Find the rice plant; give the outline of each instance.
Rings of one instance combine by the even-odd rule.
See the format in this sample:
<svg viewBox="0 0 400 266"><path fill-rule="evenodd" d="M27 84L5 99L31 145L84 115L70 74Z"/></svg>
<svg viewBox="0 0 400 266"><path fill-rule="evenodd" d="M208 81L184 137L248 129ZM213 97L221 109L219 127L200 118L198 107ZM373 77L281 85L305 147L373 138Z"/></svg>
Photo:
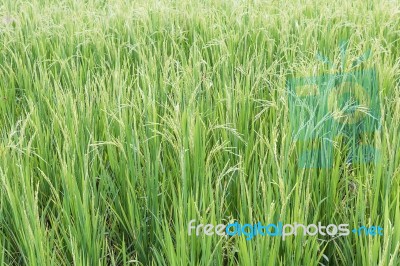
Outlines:
<svg viewBox="0 0 400 266"><path fill-rule="evenodd" d="M165 0L2 0L0 7L0 265L400 265L400 18L400 3L396 0L317 1ZM326 117L322 109L314 110L313 121L306 119L307 111L318 105L307 105L301 112L291 113L289 80L299 77L311 77L358 71L364 69L375 69L379 130L360 136L360 141L376 148L375 159L364 163L355 163L357 149L341 135L331 140L332 154L329 167L302 167L301 160L304 149L321 148L318 143L301 141L298 134L316 132ZM350 234L342 237L296 235L287 238L259 236L247 241L244 236L188 235L189 220L205 224L276 222L314 224L348 224L353 229L363 225L383 227L383 235ZM341 132L342 128L328 124L324 132ZM335 110L334 119L344 119L345 110ZM369 115L368 110L360 108L362 115ZM304 157L306 165L312 158Z"/></svg>

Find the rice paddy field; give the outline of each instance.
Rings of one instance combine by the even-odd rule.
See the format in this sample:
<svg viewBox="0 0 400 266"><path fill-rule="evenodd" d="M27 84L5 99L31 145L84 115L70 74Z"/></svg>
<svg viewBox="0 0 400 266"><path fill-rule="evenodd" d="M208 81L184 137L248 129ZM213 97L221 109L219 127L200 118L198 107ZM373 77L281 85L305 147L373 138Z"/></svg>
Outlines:
<svg viewBox="0 0 400 266"><path fill-rule="evenodd" d="M400 264L400 2L385 0L348 1L306 0L297 1L163 0L31 0L2 0L0 4L0 265L394 265ZM374 74L363 77L359 91L368 98L364 104L375 103L373 111L359 103L358 115L375 118L366 124L374 130L361 135L361 141L372 147L373 160L356 160L354 144L359 142L354 136L345 141L338 123L327 122L323 133L340 135L334 138L321 135L332 149L331 154L313 142L299 138L302 130L312 137L331 110L335 121L348 117L359 118L355 113L341 111L335 98L328 98L328 111L320 105L310 104L294 112L290 82L302 77L334 77L371 68ZM190 220L198 224L260 223L349 224L349 229L379 225L383 234L351 234L342 236L296 234L286 238L257 235L248 241L244 235L225 236L190 233ZM367 88L371 83L376 92L371 98ZM322 163L308 164L320 154ZM303 158L303 149L315 148Z"/></svg>

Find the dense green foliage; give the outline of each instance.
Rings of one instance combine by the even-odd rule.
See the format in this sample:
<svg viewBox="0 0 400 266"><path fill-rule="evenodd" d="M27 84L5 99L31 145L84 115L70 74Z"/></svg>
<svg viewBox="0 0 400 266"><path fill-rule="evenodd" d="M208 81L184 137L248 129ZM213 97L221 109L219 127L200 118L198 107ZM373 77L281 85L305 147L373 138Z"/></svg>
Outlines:
<svg viewBox="0 0 400 266"><path fill-rule="evenodd" d="M0 263L11 265L121 265L129 264L160 265L317 265L324 254L332 265L399 265L400 211L400 11L399 1L213 1L31 0L2 0L0 11ZM307 76L334 71L315 57L318 51L337 64L341 59L338 47L340 40L348 40L347 62L351 62L370 48L371 56L360 67L375 67L378 72L382 130L374 135L372 141L380 150L380 160L375 164L344 165L340 142L336 145L335 164L331 169L303 169L298 166L299 146L292 138L286 82L290 76ZM384 226L384 237L350 236L337 238L291 237L284 241L273 237L256 237L248 242L244 237L188 236L187 226L190 219L215 224L238 220L244 223L263 222L341 223Z"/></svg>

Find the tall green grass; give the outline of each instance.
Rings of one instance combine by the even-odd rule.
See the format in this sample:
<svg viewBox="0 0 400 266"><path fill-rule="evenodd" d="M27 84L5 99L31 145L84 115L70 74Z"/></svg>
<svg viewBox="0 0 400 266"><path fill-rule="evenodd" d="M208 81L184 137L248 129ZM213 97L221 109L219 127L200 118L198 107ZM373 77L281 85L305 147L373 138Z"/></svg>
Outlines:
<svg viewBox="0 0 400 266"><path fill-rule="evenodd" d="M31 1L3 0L0 9L0 263L6 265L316 265L327 255L330 265L400 265L400 210L400 10L398 1L211 1L35 0ZM286 82L289 76L308 76L331 70L314 56L319 52L336 62L340 62L339 41L349 40L348 63L357 58L367 49L372 49L372 56L361 67L375 67L378 72L382 130L371 140L381 152L378 164L345 165L337 163L330 169L300 169L298 162L301 147L292 139ZM252 222L347 223L351 226L378 225L384 227L384 237L350 236L338 238L290 237L284 241L273 237L256 237L250 241L238 236L229 238L188 235L187 226L191 219L204 223ZM335 162L343 161L344 155L339 144L335 154Z"/></svg>

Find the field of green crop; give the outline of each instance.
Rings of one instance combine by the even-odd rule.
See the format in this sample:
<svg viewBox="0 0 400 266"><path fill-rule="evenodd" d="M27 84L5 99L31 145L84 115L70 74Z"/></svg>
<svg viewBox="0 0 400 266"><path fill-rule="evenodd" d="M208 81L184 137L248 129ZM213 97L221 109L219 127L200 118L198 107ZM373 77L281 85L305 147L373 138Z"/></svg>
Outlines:
<svg viewBox="0 0 400 266"><path fill-rule="evenodd" d="M0 4L0 265L313 265L400 265L400 2L385 0L328 1L306 0L297 1L183 0L31 0L2 0ZM334 144L333 166L329 168L306 168L298 166L302 145L295 140L291 123L298 118L290 114L287 85L288 78L349 71L374 67L378 76L380 123L382 127L366 140L380 151L376 163L346 163L346 145L338 139ZM376 225L383 228L384 236L349 235L340 237L296 235L287 238L255 236L251 241L242 236L225 237L188 234L188 223L194 218L198 224L274 222L299 223L348 224L352 227ZM356 66L351 63L367 51L371 51L369 58ZM346 60L341 57L340 42L347 41ZM330 59L331 65L322 61Z"/></svg>

